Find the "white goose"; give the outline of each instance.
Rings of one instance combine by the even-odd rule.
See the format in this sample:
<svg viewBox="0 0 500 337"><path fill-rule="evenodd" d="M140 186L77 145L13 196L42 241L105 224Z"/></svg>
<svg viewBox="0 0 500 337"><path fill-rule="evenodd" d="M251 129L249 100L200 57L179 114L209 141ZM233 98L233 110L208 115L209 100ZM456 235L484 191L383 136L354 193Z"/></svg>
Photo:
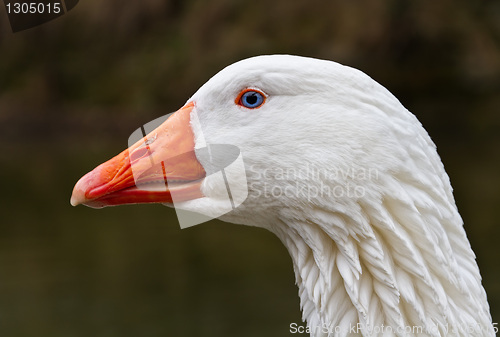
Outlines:
<svg viewBox="0 0 500 337"><path fill-rule="evenodd" d="M304 319L312 336L495 336L489 309L478 268L453 198L451 185L432 141L417 119L390 92L360 71L334 62L294 56L275 55L250 58L227 67L214 76L191 97L186 105L148 136L147 150L138 143L81 178L74 188L71 203L94 207L147 202L171 203L174 190L179 196L183 208L207 214L223 214L220 185L215 183L215 175L205 175L204 159L190 151L211 144L230 144L239 147L244 161L249 197L221 220L266 228L279 237L292 257ZM143 166L141 179L145 181L162 180L166 170L172 180L189 181L187 185L173 182L167 191L143 190L135 186L130 160ZM167 165L148 169L152 158Z"/></svg>

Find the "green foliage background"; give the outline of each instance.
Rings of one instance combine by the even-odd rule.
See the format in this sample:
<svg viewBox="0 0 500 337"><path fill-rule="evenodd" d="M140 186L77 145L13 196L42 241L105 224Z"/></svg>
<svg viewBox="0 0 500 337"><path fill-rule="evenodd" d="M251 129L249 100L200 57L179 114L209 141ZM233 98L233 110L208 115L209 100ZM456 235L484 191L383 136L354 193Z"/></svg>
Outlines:
<svg viewBox="0 0 500 337"><path fill-rule="evenodd" d="M500 1L371 1L367 0L305 1L177 0L109 1L83 0L70 12L52 22L12 35L3 7L0 13L0 337L227 336L288 336L290 322L300 322L299 303L290 259L278 239L265 231L215 221L180 231L172 210L155 204L95 210L68 205L74 183L83 174L126 147L129 134L140 125L179 108L208 78L227 65L246 57L262 54L287 53L334 60L361 69L388 88L419 118L436 143L453 184L457 203L483 276L495 322L500 315L499 249L500 219L498 208L500 201Z"/></svg>

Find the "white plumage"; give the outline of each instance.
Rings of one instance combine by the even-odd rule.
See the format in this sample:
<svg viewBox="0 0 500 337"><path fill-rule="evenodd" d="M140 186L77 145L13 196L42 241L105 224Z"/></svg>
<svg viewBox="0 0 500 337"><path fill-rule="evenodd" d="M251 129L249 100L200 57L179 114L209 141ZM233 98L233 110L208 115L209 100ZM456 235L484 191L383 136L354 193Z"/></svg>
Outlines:
<svg viewBox="0 0 500 337"><path fill-rule="evenodd" d="M288 249L293 261L304 316L310 327L320 327L315 335L319 336L324 325L349 332L349 327L359 323L374 330L388 325L408 331L409 327L422 328L425 336L445 336L453 328L464 328L458 336L493 336L489 310L475 258L465 234L460 216L456 208L450 183L433 143L419 122L391 93L360 71L332 62L292 56L263 56L245 60L227 67L205 84L189 101L195 101L206 143L232 143L240 148L247 167L250 195L246 202L222 220L267 228L278 236ZM244 87L258 88L270 97L258 111L242 109L234 105L234 97ZM202 208L217 207L213 199L187 201L185 207L203 212ZM315 183L319 189L322 182L325 192L307 200L305 196ZM210 176L201 189L209 197L217 192L210 189ZM322 175L321 181L306 178ZM469 334L471 328L479 332Z"/></svg>
<svg viewBox="0 0 500 337"><path fill-rule="evenodd" d="M199 89L188 102L195 102L194 110L200 123L192 123L197 148L211 144L233 144L240 148L246 167L249 196L241 206L220 218L226 221L265 228L276 234L287 248L292 258L304 318L314 336L494 336L489 309L478 268L453 198L451 185L432 141L417 119L388 91L362 72L333 62L293 56L277 55L251 58L226 67ZM185 201L181 207L208 215L220 207L221 186L211 182L212 176L207 176L200 189L207 198ZM235 98L245 87L259 89L268 97L259 109L247 109L235 104Z"/></svg>

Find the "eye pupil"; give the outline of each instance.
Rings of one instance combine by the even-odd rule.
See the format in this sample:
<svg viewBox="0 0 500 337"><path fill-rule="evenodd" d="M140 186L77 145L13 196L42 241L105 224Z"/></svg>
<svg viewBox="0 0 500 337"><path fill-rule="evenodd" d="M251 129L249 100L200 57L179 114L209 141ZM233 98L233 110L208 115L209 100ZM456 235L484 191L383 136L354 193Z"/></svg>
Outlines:
<svg viewBox="0 0 500 337"><path fill-rule="evenodd" d="M248 90L241 96L239 104L247 108L254 109L252 108L257 108L259 107L264 103L265 97L261 92L254 90Z"/></svg>
<svg viewBox="0 0 500 337"><path fill-rule="evenodd" d="M252 93L250 94L245 97L247 102L249 105L253 105L257 102L258 98L256 94L254 93Z"/></svg>

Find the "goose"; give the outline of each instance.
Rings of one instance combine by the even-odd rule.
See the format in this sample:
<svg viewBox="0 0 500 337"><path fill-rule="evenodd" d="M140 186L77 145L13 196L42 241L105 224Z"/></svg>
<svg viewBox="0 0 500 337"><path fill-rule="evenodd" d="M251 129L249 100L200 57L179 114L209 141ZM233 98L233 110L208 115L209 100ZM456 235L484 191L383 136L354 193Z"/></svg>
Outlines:
<svg viewBox="0 0 500 337"><path fill-rule="evenodd" d="M495 331L479 270L453 197L451 184L434 144L420 122L386 89L361 71L332 61L289 55L263 55L242 60L223 69L202 86L181 108L148 134L124 151L85 175L75 185L71 198L72 206L81 204L96 208L134 203L161 203L234 223L265 228L275 234L286 247L292 259L306 330L290 332L305 332L314 336L495 336ZM242 159L243 177L235 175L232 166L211 168L207 156L202 153L211 144L222 144L238 150L231 160ZM223 185L217 171L225 171L235 187L230 191L246 191L242 198L227 211L228 180Z"/></svg>

